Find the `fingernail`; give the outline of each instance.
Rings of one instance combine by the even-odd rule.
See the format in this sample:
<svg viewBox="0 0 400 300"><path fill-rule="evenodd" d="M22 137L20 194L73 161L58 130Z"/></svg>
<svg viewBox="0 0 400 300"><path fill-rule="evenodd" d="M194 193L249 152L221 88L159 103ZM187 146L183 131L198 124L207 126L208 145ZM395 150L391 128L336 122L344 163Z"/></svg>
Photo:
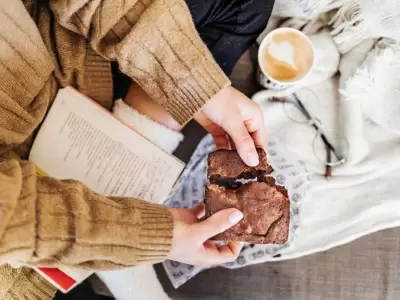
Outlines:
<svg viewBox="0 0 400 300"><path fill-rule="evenodd" d="M247 155L247 162L249 166L257 166L259 163L259 158L257 153L256 152L252 152Z"/></svg>
<svg viewBox="0 0 400 300"><path fill-rule="evenodd" d="M243 213L239 211L237 211L233 212L229 217L229 221L230 219L231 224L235 224L239 222L242 218L243 220Z"/></svg>

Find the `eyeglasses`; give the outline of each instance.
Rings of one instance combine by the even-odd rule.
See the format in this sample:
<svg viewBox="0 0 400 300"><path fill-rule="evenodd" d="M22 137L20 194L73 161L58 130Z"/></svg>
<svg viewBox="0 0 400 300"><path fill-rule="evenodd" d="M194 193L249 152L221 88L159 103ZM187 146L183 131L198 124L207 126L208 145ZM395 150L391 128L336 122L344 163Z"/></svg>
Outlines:
<svg viewBox="0 0 400 300"><path fill-rule="evenodd" d="M332 168L346 163L349 149L349 144L347 139L341 135L339 131L330 129L324 129L323 123L316 117L311 114L304 104L295 93L291 96L283 98L272 98L268 101L282 103L284 111L288 118L297 123L307 124L315 129L316 135L313 141L313 151L318 160L325 164L325 177L328 178L332 176ZM319 101L315 94L310 90L305 90L307 94L304 99L311 103L319 109Z"/></svg>

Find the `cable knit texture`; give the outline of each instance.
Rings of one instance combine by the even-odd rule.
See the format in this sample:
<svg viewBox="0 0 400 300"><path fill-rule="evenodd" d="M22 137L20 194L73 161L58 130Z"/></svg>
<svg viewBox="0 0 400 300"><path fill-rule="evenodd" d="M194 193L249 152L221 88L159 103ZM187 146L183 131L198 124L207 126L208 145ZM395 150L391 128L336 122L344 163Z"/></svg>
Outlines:
<svg viewBox="0 0 400 300"><path fill-rule="evenodd" d="M80 183L72 180L62 181L47 177L38 176L32 163L26 161L34 134L39 127L59 88L70 85L76 88L107 108L112 106L112 80L109 60L117 60L122 71L137 81L150 96L172 113L182 125L212 96L230 83L203 44L192 23L190 14L183 0L26 0L0 1L0 244L0 299L51 299L56 290L26 266L51 266L67 265L96 270L117 269L142 263L163 260L171 248L173 218L165 207L129 198L108 198L94 193Z"/></svg>

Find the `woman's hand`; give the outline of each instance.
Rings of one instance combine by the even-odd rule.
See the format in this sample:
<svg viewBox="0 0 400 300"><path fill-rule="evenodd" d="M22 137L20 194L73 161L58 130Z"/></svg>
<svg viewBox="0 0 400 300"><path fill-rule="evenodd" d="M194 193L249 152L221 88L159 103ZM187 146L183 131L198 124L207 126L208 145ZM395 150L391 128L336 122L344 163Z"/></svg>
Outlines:
<svg viewBox="0 0 400 300"><path fill-rule="evenodd" d="M239 254L243 244L236 242L230 242L223 246L217 247L215 242L208 240L217 234L225 231L237 223L243 218L243 214L238 209L228 209L221 211L202 221L200 220L204 215L204 205L203 203L191 209L170 209L174 219L174 226L172 248L168 259L201 267L206 267L234 261Z"/></svg>
<svg viewBox="0 0 400 300"><path fill-rule="evenodd" d="M230 143L232 148L236 148L243 161L250 166L255 166L260 162L255 148L266 148L266 136L262 111L259 106L233 87L227 87L221 91L208 101L194 117L196 121L206 129L214 138L217 148L229 148ZM229 143L227 136L229 136Z"/></svg>

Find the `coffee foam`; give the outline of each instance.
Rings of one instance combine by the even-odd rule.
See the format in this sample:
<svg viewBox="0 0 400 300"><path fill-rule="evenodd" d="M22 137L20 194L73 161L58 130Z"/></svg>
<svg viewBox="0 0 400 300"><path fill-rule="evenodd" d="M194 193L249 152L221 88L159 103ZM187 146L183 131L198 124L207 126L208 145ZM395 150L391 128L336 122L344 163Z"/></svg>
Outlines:
<svg viewBox="0 0 400 300"><path fill-rule="evenodd" d="M286 41L280 41L282 42L270 44L267 50L270 56L279 61L289 64L292 68L297 69L297 66L295 65L294 58L294 50L290 42Z"/></svg>
<svg viewBox="0 0 400 300"><path fill-rule="evenodd" d="M282 31L271 35L267 40L260 64L262 65L264 71L274 79L281 82L291 82L299 80L307 74L311 67L314 59L312 46L309 43L307 39L297 32L289 31Z"/></svg>

